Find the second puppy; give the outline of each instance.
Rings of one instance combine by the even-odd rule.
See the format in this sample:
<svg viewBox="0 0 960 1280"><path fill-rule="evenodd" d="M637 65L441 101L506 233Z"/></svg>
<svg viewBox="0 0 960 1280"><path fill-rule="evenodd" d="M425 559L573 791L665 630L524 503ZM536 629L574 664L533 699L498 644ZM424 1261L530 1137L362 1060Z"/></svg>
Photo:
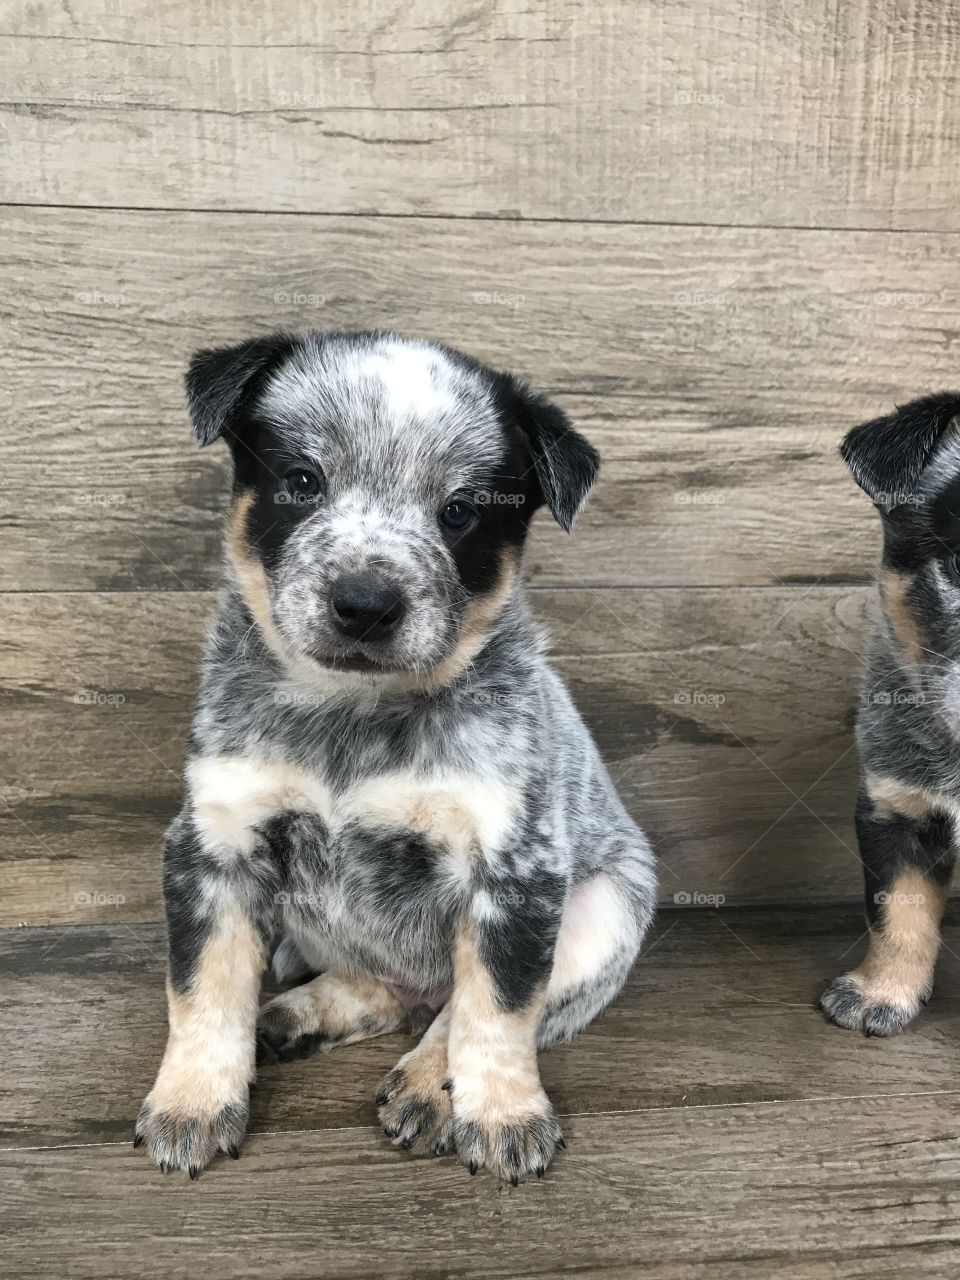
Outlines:
<svg viewBox="0 0 960 1280"><path fill-rule="evenodd" d="M918 400L848 433L841 450L858 483L874 501L883 521L883 553L880 580L882 615L870 647L857 724L861 774L856 806L856 830L864 869L869 949L860 967L834 980L821 998L821 1009L838 1025L870 1035L891 1035L907 1025L930 995L940 939L939 928L955 858L960 797L960 394L945 393Z"/></svg>

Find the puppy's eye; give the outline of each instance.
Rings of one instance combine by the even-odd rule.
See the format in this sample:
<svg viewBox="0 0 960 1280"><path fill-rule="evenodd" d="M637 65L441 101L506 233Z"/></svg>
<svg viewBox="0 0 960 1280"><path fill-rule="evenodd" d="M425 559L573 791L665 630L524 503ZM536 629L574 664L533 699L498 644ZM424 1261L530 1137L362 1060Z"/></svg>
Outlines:
<svg viewBox="0 0 960 1280"><path fill-rule="evenodd" d="M476 520L476 512L472 505L462 499L458 498L449 502L441 512L439 518L442 525L449 530L462 531L469 527Z"/></svg>
<svg viewBox="0 0 960 1280"><path fill-rule="evenodd" d="M309 502L319 495L321 487L320 477L313 471L304 467L295 467L286 473L281 482L281 495L287 502L302 503Z"/></svg>
<svg viewBox="0 0 960 1280"><path fill-rule="evenodd" d="M946 560L946 567L949 574L955 580L960 581L960 553L955 552L948 556Z"/></svg>

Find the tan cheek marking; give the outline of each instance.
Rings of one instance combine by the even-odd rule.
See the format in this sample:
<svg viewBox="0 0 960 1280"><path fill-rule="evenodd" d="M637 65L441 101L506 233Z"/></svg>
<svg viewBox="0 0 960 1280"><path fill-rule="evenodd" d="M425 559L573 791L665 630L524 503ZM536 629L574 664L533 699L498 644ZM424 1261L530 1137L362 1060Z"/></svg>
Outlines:
<svg viewBox="0 0 960 1280"><path fill-rule="evenodd" d="M882 906L880 928L871 930L868 954L860 968L851 976L870 1001L914 1009L929 993L940 943L939 927L946 900L946 890L917 870L908 870L900 874L887 891L888 899Z"/></svg>
<svg viewBox="0 0 960 1280"><path fill-rule="evenodd" d="M921 821L938 811L945 811L948 807L935 793L906 782L867 771L864 778L867 793L874 806L876 816L882 818L898 815L912 820Z"/></svg>
<svg viewBox="0 0 960 1280"><path fill-rule="evenodd" d="M545 985L524 1009L505 1014L498 1006L490 974L478 957L473 926L466 926L457 937L454 956L454 987L451 999L451 1026L449 1040L449 1065L455 1088L454 1106L461 1117L472 1118L488 1125L517 1121L542 1112L546 1101L537 1066L537 1036L545 998Z"/></svg>
<svg viewBox="0 0 960 1280"><path fill-rule="evenodd" d="M434 688L447 684L465 669L481 649L490 628L499 616L508 600L518 576L520 558L518 550L510 548L503 552L498 580L487 594L472 601L465 612L461 633L455 650L434 669L423 683L422 688Z"/></svg>
<svg viewBox="0 0 960 1280"><path fill-rule="evenodd" d="M168 982L169 1037L157 1080L148 1100L153 1107L173 1114L212 1117L229 1101L244 1098L255 1073L255 1049L254 1034L261 976L266 962L266 947L246 915L238 907L221 916L215 934L206 941L194 977L187 992L177 993Z"/></svg>
<svg viewBox="0 0 960 1280"><path fill-rule="evenodd" d="M228 557L238 587L252 615L255 619L267 643L277 656L286 659L285 646L273 622L270 606L267 577L262 564L250 545L247 536L247 519L255 498L253 490L245 490L236 501L227 520L226 545Z"/></svg>
<svg viewBox="0 0 960 1280"><path fill-rule="evenodd" d="M917 664L921 662L925 647L923 635L908 605L907 596L914 579L911 575L885 571L881 576L880 585L881 597L893 631L905 654L912 663Z"/></svg>

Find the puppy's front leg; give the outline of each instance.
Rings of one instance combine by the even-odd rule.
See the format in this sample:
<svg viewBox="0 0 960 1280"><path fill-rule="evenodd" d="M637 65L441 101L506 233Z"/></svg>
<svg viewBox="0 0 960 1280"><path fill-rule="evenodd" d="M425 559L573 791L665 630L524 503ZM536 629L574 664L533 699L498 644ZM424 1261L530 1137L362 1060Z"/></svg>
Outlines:
<svg viewBox="0 0 960 1280"><path fill-rule="evenodd" d="M534 883L485 887L476 894L456 938L449 1038L449 1068L454 1120L453 1133L460 1160L473 1172L484 1166L515 1185L532 1172L541 1177L563 1138L554 1110L541 1085L537 1061L538 1034L567 885L558 877L543 873Z"/></svg>
<svg viewBox="0 0 960 1280"><path fill-rule="evenodd" d="M176 820L167 838L164 856L164 887L169 939L168 1003L169 1037L157 1079L137 1118L135 1145L145 1143L162 1170L184 1169L195 1179L218 1150L236 1157L247 1124L249 1087L255 1076L255 1029L260 985L274 912L270 862L254 849L235 860L225 860L223 850L208 849L189 811Z"/></svg>

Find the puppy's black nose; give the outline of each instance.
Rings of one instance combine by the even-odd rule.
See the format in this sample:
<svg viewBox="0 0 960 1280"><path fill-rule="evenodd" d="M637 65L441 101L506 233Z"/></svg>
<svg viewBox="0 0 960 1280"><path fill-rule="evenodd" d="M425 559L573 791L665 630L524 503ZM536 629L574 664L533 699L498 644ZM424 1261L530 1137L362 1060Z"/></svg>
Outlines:
<svg viewBox="0 0 960 1280"><path fill-rule="evenodd" d="M331 592L331 609L338 628L349 637L360 640L374 641L387 638L395 631L406 611L405 602L397 590L381 579L369 574L345 575L336 581Z"/></svg>

